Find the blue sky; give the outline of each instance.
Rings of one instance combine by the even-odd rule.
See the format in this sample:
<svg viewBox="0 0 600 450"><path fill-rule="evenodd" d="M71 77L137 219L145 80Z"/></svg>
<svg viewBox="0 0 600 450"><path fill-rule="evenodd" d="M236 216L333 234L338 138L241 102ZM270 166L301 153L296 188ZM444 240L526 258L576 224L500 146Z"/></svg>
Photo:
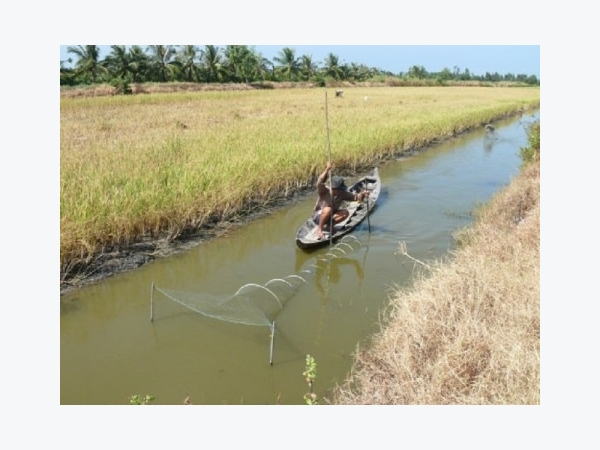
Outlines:
<svg viewBox="0 0 600 450"><path fill-rule="evenodd" d="M340 63L356 63L374 67L394 73L407 72L409 68L415 65L424 67L429 72L437 72L447 68L453 71L456 66L463 72L467 69L474 75L483 75L487 72L503 75L508 73L540 76L540 45L534 45L296 45L292 44L272 45L261 45L245 44L254 48L272 62L285 46L296 50L296 56L311 55L314 62L321 65L330 52L339 57ZM86 44L69 44L60 46L60 61L75 56L67 52L67 47ZM110 51L110 45L101 45L100 57L104 58ZM224 49L225 45L212 44ZM205 48L203 43L200 47Z"/></svg>

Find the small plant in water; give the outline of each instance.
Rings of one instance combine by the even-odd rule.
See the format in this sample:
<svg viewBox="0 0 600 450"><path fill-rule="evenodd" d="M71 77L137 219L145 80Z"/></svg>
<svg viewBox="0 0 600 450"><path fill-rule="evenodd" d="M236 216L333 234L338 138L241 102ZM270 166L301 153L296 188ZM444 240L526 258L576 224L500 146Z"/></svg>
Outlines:
<svg viewBox="0 0 600 450"><path fill-rule="evenodd" d="M155 397L150 395L142 396L136 394L129 397L130 406L131 405L147 405L151 402L155 400Z"/></svg>
<svg viewBox="0 0 600 450"><path fill-rule="evenodd" d="M309 392L304 395L304 399L307 405L314 405L318 404L317 397L313 390L313 385L316 378L316 363L313 357L309 353L306 357L306 368L303 374L307 383L309 387Z"/></svg>

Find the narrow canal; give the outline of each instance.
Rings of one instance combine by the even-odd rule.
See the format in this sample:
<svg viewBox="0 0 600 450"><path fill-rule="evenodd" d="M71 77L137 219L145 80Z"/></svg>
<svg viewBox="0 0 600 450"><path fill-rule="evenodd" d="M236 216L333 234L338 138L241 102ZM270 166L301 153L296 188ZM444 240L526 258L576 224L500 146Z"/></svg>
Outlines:
<svg viewBox="0 0 600 450"><path fill-rule="evenodd" d="M154 395L154 404L182 404L187 396L193 404L220 405L302 404L308 388L303 376L307 353L317 362L317 377L314 389L320 400L328 397L333 386L344 379L352 365L352 354L357 345L364 345L378 328L380 315L394 289L410 284L416 268L408 258L397 255L399 241L405 241L409 255L422 261L440 258L452 249L452 232L471 223L473 209L511 181L520 169L519 149L527 144L527 126L539 119L539 111L496 123L492 132L481 129L427 149L414 156L393 161L379 167L383 188L374 214L343 243L308 253L296 247L294 240L297 229L311 211L315 200L312 196L179 255L155 261L139 269L61 296L60 305L60 404L128 404L130 395ZM220 306L231 300L253 307L226 312ZM189 303L191 310L173 299Z"/></svg>

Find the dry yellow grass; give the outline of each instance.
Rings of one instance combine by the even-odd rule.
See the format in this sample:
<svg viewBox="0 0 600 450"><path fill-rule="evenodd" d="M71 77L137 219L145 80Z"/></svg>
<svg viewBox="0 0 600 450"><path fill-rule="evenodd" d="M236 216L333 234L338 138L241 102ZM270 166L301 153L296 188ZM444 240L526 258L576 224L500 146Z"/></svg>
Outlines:
<svg viewBox="0 0 600 450"><path fill-rule="evenodd" d="M482 208L474 226L463 230L458 236L459 248L449 260L427 264L431 270L405 291L397 291L384 316L382 331L376 335L370 345L357 350L353 371L345 382L336 388L332 402L336 404L473 405L539 405L540 399L540 160L530 165L504 190L496 195L490 204Z"/></svg>

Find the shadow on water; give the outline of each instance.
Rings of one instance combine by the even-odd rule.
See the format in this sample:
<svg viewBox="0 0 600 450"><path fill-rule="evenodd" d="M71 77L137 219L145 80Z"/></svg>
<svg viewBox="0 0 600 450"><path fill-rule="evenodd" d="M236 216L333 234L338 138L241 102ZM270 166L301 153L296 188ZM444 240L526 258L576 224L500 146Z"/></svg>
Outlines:
<svg viewBox="0 0 600 450"><path fill-rule="evenodd" d="M378 329L381 314L396 286L407 286L413 278L416 265L397 255L398 243L404 240L409 254L422 262L446 255L453 245L452 234L472 221L472 210L510 182L520 167L519 149L527 143L527 125L540 117L539 113L496 123L493 133L476 131L379 168L383 188L373 215L341 243L310 252L295 247L295 233L315 203L312 196L181 254L161 260L61 297L60 312L61 404L127 404L130 395L154 395L156 404L181 404L187 394L194 404L302 404L307 387L302 375L306 353L314 356L318 369L315 392L323 399L337 382L342 381L351 368L353 351Z"/></svg>

